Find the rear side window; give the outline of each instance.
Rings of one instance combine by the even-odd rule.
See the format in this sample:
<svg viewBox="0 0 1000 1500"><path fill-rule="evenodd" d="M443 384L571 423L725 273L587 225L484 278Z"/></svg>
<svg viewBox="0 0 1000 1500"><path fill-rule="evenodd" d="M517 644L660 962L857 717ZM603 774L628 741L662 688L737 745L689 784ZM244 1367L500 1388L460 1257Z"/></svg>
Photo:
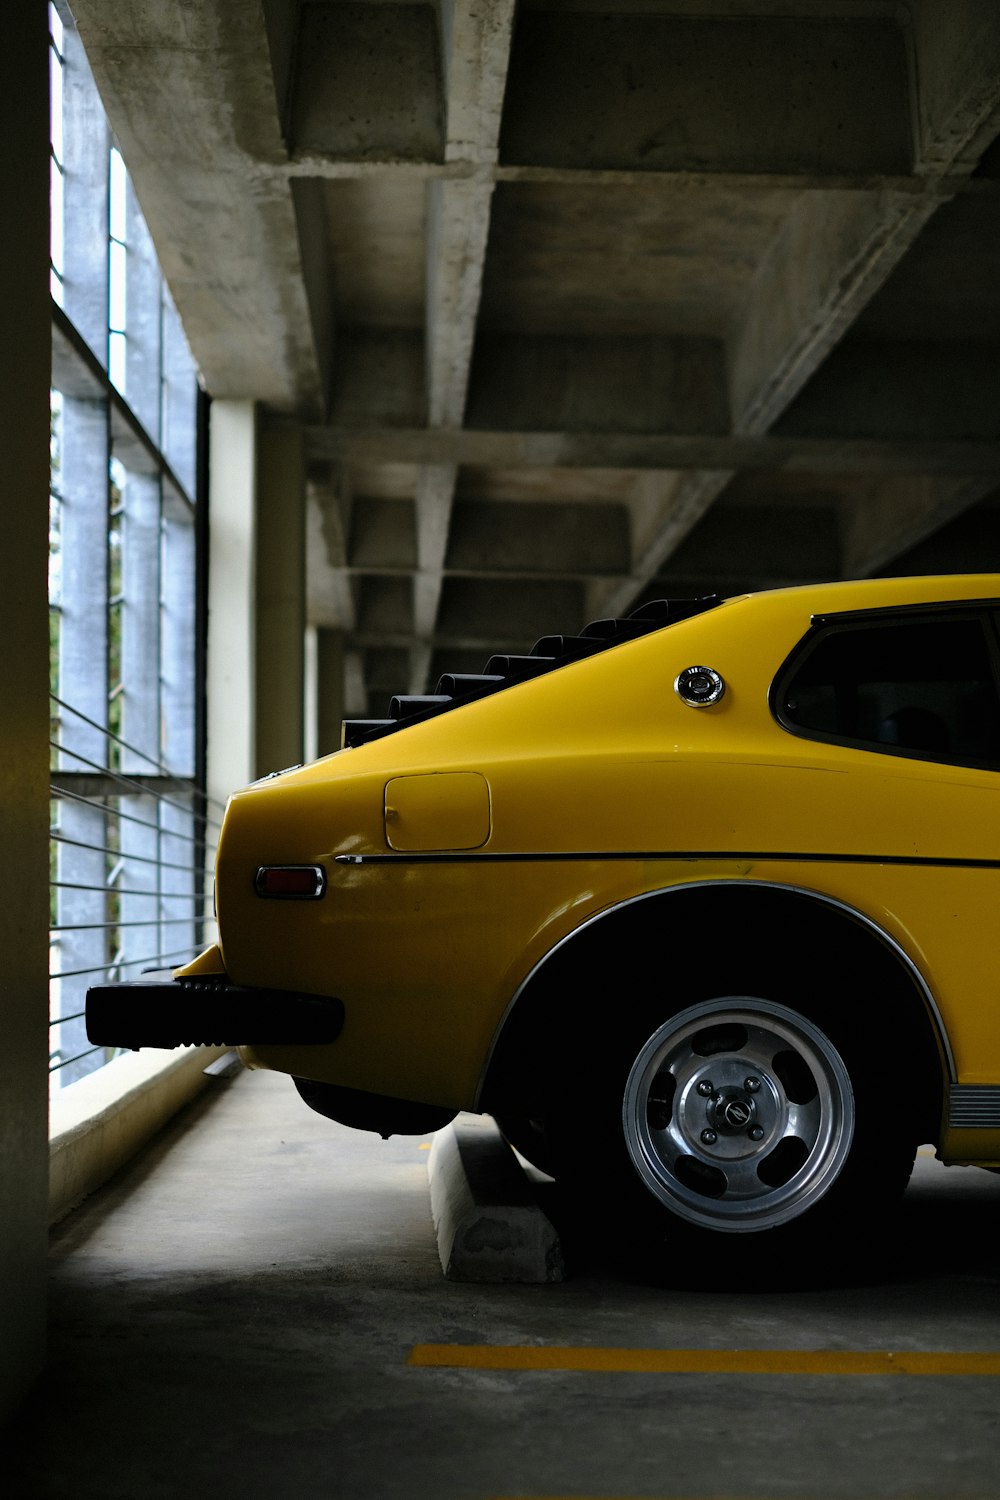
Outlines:
<svg viewBox="0 0 1000 1500"><path fill-rule="evenodd" d="M777 681L773 707L782 725L805 737L842 742L891 754L1000 768L1000 702L993 665L994 651L992 628L981 615L896 617L819 626Z"/></svg>

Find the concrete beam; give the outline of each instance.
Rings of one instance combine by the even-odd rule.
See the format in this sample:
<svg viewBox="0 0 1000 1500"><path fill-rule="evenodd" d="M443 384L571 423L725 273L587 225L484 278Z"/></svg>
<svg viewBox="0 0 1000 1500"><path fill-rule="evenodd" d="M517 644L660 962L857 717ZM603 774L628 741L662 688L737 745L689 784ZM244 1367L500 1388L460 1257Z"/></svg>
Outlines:
<svg viewBox="0 0 1000 1500"><path fill-rule="evenodd" d="M509 67L515 0L439 0L440 21L446 104L446 161L465 161L480 164L495 163L497 159L502 109Z"/></svg>
<svg viewBox="0 0 1000 1500"><path fill-rule="evenodd" d="M908 249L934 210L935 203L885 192L836 194L807 193L800 196L769 253L758 267L746 299L742 324L729 349L730 394L735 431L748 434L766 432L800 391Z"/></svg>
<svg viewBox="0 0 1000 1500"><path fill-rule="evenodd" d="M341 330L338 340L331 412L331 421L338 426L392 425L409 426L422 424L426 420L427 406L425 390L424 345L419 330L401 328L349 327Z"/></svg>
<svg viewBox="0 0 1000 1500"><path fill-rule="evenodd" d="M440 596L457 470L453 464L433 464L423 466L419 471L416 490L417 569L414 581L414 629L418 637L425 641L433 634Z"/></svg>
<svg viewBox="0 0 1000 1500"><path fill-rule="evenodd" d="M998 487L997 474L949 477L913 474L902 476L885 476L869 481L854 498L843 528L843 571L845 577L867 577L877 572L969 509Z"/></svg>
<svg viewBox="0 0 1000 1500"><path fill-rule="evenodd" d="M515 469L521 467L574 467L584 469L779 469L823 473L996 473L1000 465L1000 440L956 439L929 441L807 437L776 435L647 434L486 431L467 429L384 429L349 430L316 426L306 429L310 455L350 463L454 464Z"/></svg>
<svg viewBox="0 0 1000 1500"><path fill-rule="evenodd" d="M585 595L580 579L558 579L542 578L478 579L448 577L443 588L436 635L437 645L447 641L456 648L482 650L488 654L506 649L522 650L543 635L557 632L574 633L583 622Z"/></svg>
<svg viewBox="0 0 1000 1500"><path fill-rule="evenodd" d="M460 425L464 414L474 336L479 307L493 184L434 182L428 188L426 349L427 367L428 414L432 426Z"/></svg>
<svg viewBox="0 0 1000 1500"><path fill-rule="evenodd" d="M427 414L430 426L460 426L464 418L488 236L493 180L432 183L427 188L426 308L425 327ZM446 159L488 166L497 160L500 123L510 50L515 0L485 6L474 0L441 0L441 35L447 118ZM412 668L415 683L429 667L430 647L438 609L456 471L455 465L433 465L420 474L417 485L418 570L414 582L414 624L418 642Z"/></svg>
<svg viewBox="0 0 1000 1500"><path fill-rule="evenodd" d="M467 414L468 426L481 429L528 430L538 427L574 432L728 432L729 416L724 347L720 339L631 336L542 336L520 333L508 335L482 335L477 339Z"/></svg>
<svg viewBox="0 0 1000 1500"><path fill-rule="evenodd" d="M934 202L884 189L876 193L803 194L753 279L741 327L729 350L731 404L737 433L763 433L773 426L913 244L935 209ZM1000 101L1000 19L986 0L966 0L949 10L946 26L939 7L917 0L914 7L912 106L918 146L918 168L970 172L994 132Z"/></svg>
<svg viewBox="0 0 1000 1500"><path fill-rule="evenodd" d="M910 0L913 53L914 87L914 129L916 141L916 170L926 174L971 172L997 133L997 114L1000 109L1000 11L993 0L950 0L946 7L933 0Z"/></svg>
<svg viewBox="0 0 1000 1500"><path fill-rule="evenodd" d="M308 4L302 6L290 111L293 150L299 152L328 154L340 159L371 160L440 160L443 153L443 128L436 20L431 5Z"/></svg>
<svg viewBox="0 0 1000 1500"><path fill-rule="evenodd" d="M731 470L698 469L695 473L671 473L651 475L644 499L643 531L635 538L631 567L627 575L589 593L588 606L593 615L615 617L627 614L646 585L705 515L731 479Z"/></svg>
<svg viewBox="0 0 1000 1500"><path fill-rule="evenodd" d="M730 399L737 434L764 433L774 425L913 244L941 200L883 188L879 192L802 193L767 256L760 263L747 296L742 324L729 347ZM995 9L981 0L968 0L949 14L944 27L939 7L917 0L914 17L914 92L920 168L959 171L970 170L994 132L1000 94L1000 30ZM647 566L660 567L725 487L726 475L718 469L701 488L688 482L683 504L668 509L662 530L637 570L637 582L648 578ZM861 557L865 550L852 546L847 555ZM619 602L627 595L627 586L614 591Z"/></svg>
<svg viewBox="0 0 1000 1500"><path fill-rule="evenodd" d="M993 441L1000 437L1000 411L996 398L996 377L1000 347L991 341L875 339L849 336L838 345L796 401L789 407L773 430L775 435L872 440L952 440Z"/></svg>
<svg viewBox="0 0 1000 1500"><path fill-rule="evenodd" d="M204 0L194 7L183 0L138 0L126 6L110 6L103 0L74 0L74 14L109 120L129 169L164 272L209 393L226 399L251 397L285 411L323 412L325 403L311 313L303 283L298 227L289 183L269 169L285 160L271 58L262 13L249 10L241 0Z"/></svg>
<svg viewBox="0 0 1000 1500"><path fill-rule="evenodd" d="M505 163L540 163L576 168L700 169L707 172L772 168L905 172L910 157L904 36L894 18L883 14L857 16L752 14L674 15L628 7L625 13L573 13L570 25L560 8L522 8L518 18L505 105L502 156Z"/></svg>
<svg viewBox="0 0 1000 1500"><path fill-rule="evenodd" d="M470 573L478 577L500 577L511 573L569 577L628 573L630 566L629 514L626 505L534 502L529 508L517 501L456 501L446 563L450 574Z"/></svg>

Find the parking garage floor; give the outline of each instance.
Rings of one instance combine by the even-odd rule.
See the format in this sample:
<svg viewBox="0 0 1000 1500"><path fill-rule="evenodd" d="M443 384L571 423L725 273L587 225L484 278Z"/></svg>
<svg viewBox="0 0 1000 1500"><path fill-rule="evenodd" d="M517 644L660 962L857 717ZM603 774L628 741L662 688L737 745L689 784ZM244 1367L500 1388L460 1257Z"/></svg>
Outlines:
<svg viewBox="0 0 1000 1500"><path fill-rule="evenodd" d="M1000 1375L981 1372L971 1355L1000 1352L1000 1177L971 1169L945 1169L922 1152L907 1195L898 1243L878 1271L842 1286L831 1271L814 1286L735 1293L668 1266L653 1280L566 1240L566 1279L551 1284L469 1283L444 1278L432 1223L427 1168L429 1139L381 1138L340 1128L308 1110L283 1076L244 1072L207 1090L138 1161L56 1227L51 1248L51 1351L48 1375L5 1442L4 1490L16 1500L331 1497L340 1500L836 1500L1000 1498Z"/></svg>

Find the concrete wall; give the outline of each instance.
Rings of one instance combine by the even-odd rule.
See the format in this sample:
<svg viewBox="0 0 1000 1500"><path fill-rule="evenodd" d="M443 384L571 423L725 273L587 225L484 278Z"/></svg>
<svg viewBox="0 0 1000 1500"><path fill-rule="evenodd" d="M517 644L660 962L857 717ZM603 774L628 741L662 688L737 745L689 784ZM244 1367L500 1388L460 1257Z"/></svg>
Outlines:
<svg viewBox="0 0 1000 1500"><path fill-rule="evenodd" d="M0 1420L9 1415L40 1372L44 1358L47 1177L48 627L47 623L48 401L49 377L47 27L44 4L14 6L5 17L4 46L0 53L0 120L4 149L0 157L0 201L6 206L0 250L0 458L5 490L0 510L0 586L8 648L0 656L0 844L4 855L0 868L0 1012L3 1030L0 1066Z"/></svg>
<svg viewBox="0 0 1000 1500"><path fill-rule="evenodd" d="M173 1050L147 1049L122 1055L60 1093L51 1104L48 1219L54 1225L138 1153L169 1120L209 1084L206 1069L226 1051L218 1047L191 1047Z"/></svg>

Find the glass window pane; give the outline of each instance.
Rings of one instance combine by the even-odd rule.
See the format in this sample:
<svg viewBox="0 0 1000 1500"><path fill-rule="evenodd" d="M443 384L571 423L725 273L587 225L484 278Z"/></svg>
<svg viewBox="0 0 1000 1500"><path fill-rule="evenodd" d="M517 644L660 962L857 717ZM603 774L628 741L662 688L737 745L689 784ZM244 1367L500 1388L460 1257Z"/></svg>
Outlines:
<svg viewBox="0 0 1000 1500"><path fill-rule="evenodd" d="M124 245L112 240L110 247L109 272L110 279L109 294L109 323L112 330L124 333L126 326L126 250Z"/></svg>
<svg viewBox="0 0 1000 1500"><path fill-rule="evenodd" d="M126 239L126 179L125 164L117 148L112 148L110 155L109 220L110 233L112 237L124 243Z"/></svg>
<svg viewBox="0 0 1000 1500"><path fill-rule="evenodd" d="M59 27L59 36L55 47L50 47L49 57L50 63L50 140L53 153L61 164L64 159L63 121L63 67L60 55L61 49L61 24L55 14L54 7L50 7L50 16L54 16L55 22ZM55 41L55 31L53 35Z"/></svg>
<svg viewBox="0 0 1000 1500"><path fill-rule="evenodd" d="M996 761L1000 756L1000 709L982 620L971 618L896 621L829 630L806 656L783 694L783 716L793 725L822 736L934 758Z"/></svg>
<svg viewBox="0 0 1000 1500"><path fill-rule="evenodd" d="M112 383L122 395L126 395L126 360L125 337L123 333L112 332L109 337L109 375Z"/></svg>
<svg viewBox="0 0 1000 1500"><path fill-rule="evenodd" d="M86 1041L82 1011L88 985L190 958L202 942L204 860L198 842L203 798L195 783L196 668L194 474L197 377L175 314L166 350L159 332L168 295L119 151L110 148L107 124L68 10L63 10L68 61L63 65L52 48L52 286L80 337L107 368L106 381L90 368L78 382L71 370L66 395L52 392L49 578L54 740L51 915L52 1085L61 1088L108 1062L111 1053ZM173 435L185 434L190 496L179 495L164 477L182 468L161 448L160 407L166 398ZM127 361L136 399L136 413L124 411ZM72 343L59 340L60 361L73 365ZM145 427L145 439L136 436L134 417ZM63 90L70 113L63 129ZM66 148L65 174L56 158ZM137 791L134 776L148 778Z"/></svg>
<svg viewBox="0 0 1000 1500"><path fill-rule="evenodd" d="M61 282L64 272L64 186L63 175L54 157L50 162L50 254L52 266L60 285L60 306L61 304Z"/></svg>

